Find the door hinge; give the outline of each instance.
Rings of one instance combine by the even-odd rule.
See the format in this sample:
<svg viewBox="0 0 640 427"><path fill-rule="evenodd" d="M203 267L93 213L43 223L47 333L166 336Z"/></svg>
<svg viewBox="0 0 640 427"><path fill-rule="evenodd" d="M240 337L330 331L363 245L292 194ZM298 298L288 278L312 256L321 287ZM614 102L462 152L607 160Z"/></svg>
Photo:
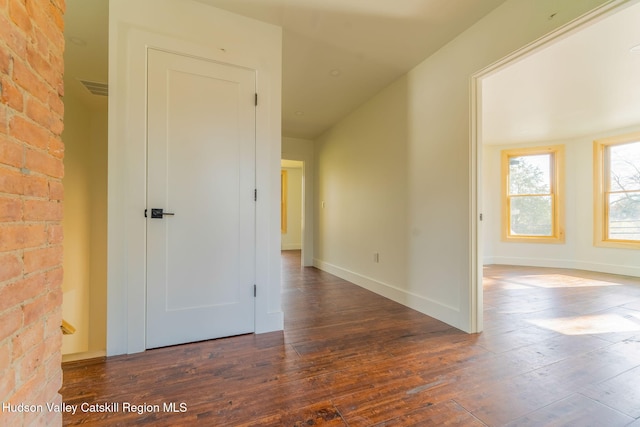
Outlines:
<svg viewBox="0 0 640 427"><path fill-rule="evenodd" d="M257 189L254 189L254 201L257 201Z"/></svg>
<svg viewBox="0 0 640 427"><path fill-rule="evenodd" d="M259 94L255 93L255 99L254 97L255 106L259 105L258 104L258 95Z"/></svg>
<svg viewBox="0 0 640 427"><path fill-rule="evenodd" d="M254 293L254 297L258 296L257 295L257 287L254 283L254 289L253 287Z"/></svg>
<svg viewBox="0 0 640 427"><path fill-rule="evenodd" d="M483 215L484 214L480 213L479 218L480 221L483 221Z"/></svg>

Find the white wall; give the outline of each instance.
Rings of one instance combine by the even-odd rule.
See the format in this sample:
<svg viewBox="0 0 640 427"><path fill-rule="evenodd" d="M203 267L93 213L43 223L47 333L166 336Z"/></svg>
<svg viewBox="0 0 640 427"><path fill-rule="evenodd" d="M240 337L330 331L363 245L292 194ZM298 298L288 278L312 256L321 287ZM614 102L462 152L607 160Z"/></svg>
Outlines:
<svg viewBox="0 0 640 427"><path fill-rule="evenodd" d="M189 0L111 0L109 26L109 209L108 322L107 353L111 355L143 351L145 347L145 222L146 171L144 167L146 158L145 127L146 46L189 54L256 70L256 86L260 97L256 111L256 180L258 192L256 207L256 268L257 288L255 329L258 333L283 329L280 284L280 200L281 104L281 28L236 15Z"/></svg>
<svg viewBox="0 0 640 427"><path fill-rule="evenodd" d="M550 267L573 268L627 275L640 276L640 250L597 247L593 245L594 226L593 219L593 140L629 133L640 130L640 126L636 126L562 141L549 141L529 144L525 146L558 145L565 145L565 196L565 221L566 239L564 244L535 244L502 242L500 236L501 211L500 188L500 150L524 146L516 145L484 146L483 151L483 187L484 201L483 206L484 220L484 264L528 265Z"/></svg>
<svg viewBox="0 0 640 427"><path fill-rule="evenodd" d="M282 142L282 149L281 158L287 160L303 161L303 177L304 181L303 194L302 242L302 252L301 261L303 266L312 266L314 255L314 231L313 226L315 219L314 211L315 193L314 145L313 141L297 138L283 137Z"/></svg>
<svg viewBox="0 0 640 427"><path fill-rule="evenodd" d="M348 116L316 141L317 222L315 252L315 265L467 331L476 329L472 313L472 220L472 192L470 131L471 107L470 80L475 73L606 1L602 0L509 0ZM380 252L380 263L373 263L373 252Z"/></svg>
<svg viewBox="0 0 640 427"><path fill-rule="evenodd" d="M303 172L302 167L297 168L293 167L283 167L282 170L287 172L287 206L286 219L287 223L286 232L281 235L281 250L300 250L302 247L302 241L303 183Z"/></svg>

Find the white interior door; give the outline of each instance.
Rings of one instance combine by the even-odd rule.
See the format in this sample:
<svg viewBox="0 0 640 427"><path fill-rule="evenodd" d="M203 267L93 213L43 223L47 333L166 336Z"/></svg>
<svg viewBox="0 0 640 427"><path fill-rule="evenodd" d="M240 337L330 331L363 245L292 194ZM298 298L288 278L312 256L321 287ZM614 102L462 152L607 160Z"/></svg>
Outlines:
<svg viewBox="0 0 640 427"><path fill-rule="evenodd" d="M255 235L255 71L205 60L148 49L148 95L147 282L146 346L150 348L254 332ZM152 218L152 209L164 209L160 218Z"/></svg>

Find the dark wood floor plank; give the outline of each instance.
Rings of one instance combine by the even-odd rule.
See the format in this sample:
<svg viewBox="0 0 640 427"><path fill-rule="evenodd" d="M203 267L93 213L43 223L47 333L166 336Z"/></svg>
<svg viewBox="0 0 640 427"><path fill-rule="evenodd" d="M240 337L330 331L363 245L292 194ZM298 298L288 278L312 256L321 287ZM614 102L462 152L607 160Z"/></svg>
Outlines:
<svg viewBox="0 0 640 427"><path fill-rule="evenodd" d="M137 425L163 426L198 425L242 426L424 426L578 425L604 419L630 423L640 416L638 389L640 370L640 279L572 270L506 266L484 266L485 333L467 334L315 268L300 268L300 253L283 252L283 309L285 313L285 331L258 335L246 335L152 350L139 354L64 363L63 400L70 405L120 403L119 411L63 414L64 425L122 426ZM124 411L122 403L185 406L186 412L150 411Z"/></svg>

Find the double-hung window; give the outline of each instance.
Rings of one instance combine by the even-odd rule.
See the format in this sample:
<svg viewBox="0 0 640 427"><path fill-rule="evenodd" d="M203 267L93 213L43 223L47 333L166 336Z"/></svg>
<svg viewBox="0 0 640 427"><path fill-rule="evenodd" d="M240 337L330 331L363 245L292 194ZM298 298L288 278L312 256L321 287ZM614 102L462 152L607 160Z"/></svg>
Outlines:
<svg viewBox="0 0 640 427"><path fill-rule="evenodd" d="M594 141L594 243L598 246L630 248L640 248L640 133Z"/></svg>
<svg viewBox="0 0 640 427"><path fill-rule="evenodd" d="M548 146L529 148L502 150L502 237L504 241L557 243L564 242L563 188L564 146Z"/></svg>

